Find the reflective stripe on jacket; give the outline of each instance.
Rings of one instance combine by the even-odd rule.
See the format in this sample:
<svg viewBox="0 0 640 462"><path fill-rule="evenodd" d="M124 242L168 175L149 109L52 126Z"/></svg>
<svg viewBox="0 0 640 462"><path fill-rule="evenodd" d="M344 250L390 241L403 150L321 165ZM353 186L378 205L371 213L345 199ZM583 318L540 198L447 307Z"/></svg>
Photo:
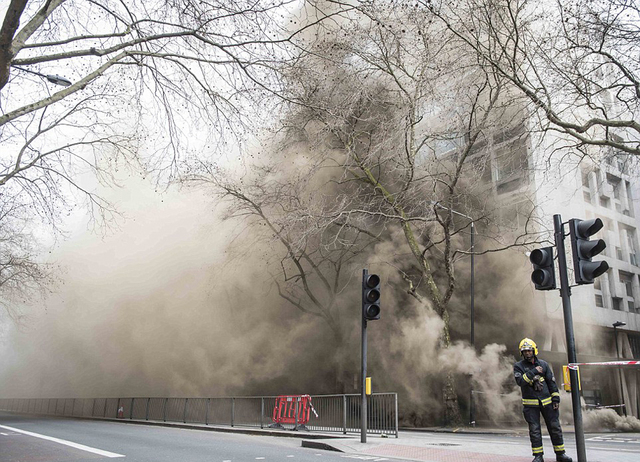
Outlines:
<svg viewBox="0 0 640 462"><path fill-rule="evenodd" d="M541 360L534 356L534 364L524 359L514 364L514 377L516 382L521 388L523 406L545 406L560 401L560 396L551 367L546 361ZM535 376L539 376L539 382L543 385L541 392L534 389ZM543 370L541 374L536 370L536 366L541 366Z"/></svg>

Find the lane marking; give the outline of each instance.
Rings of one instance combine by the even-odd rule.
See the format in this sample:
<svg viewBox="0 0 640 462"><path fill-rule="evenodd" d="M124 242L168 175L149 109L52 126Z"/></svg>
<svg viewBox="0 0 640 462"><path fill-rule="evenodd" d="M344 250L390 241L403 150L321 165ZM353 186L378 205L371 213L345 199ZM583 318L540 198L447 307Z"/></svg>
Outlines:
<svg viewBox="0 0 640 462"><path fill-rule="evenodd" d="M54 442L60 444L75 448L81 450L99 455L106 457L113 458L125 457L125 455L118 454L94 448L80 444L64 440L57 438L44 435L15 428L7 426L0 425L0 429L1 428L34 437Z"/></svg>
<svg viewBox="0 0 640 462"><path fill-rule="evenodd" d="M4 433L0 432L0 435L6 436L10 436L6 433Z"/></svg>
<svg viewBox="0 0 640 462"><path fill-rule="evenodd" d="M604 450L602 451L618 452L639 453L637 450L631 449L614 448L608 447L601 447L591 446L587 449Z"/></svg>

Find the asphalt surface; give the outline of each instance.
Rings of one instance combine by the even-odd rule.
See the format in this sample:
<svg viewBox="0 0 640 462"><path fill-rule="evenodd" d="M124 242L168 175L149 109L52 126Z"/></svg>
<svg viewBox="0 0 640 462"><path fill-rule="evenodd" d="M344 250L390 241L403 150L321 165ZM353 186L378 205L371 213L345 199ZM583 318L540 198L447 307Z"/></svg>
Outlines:
<svg viewBox="0 0 640 462"><path fill-rule="evenodd" d="M376 461L391 460L406 460L430 462L529 462L532 458L527 434L524 429L425 429L421 431L401 431L398 438L367 435L367 443L361 443L359 435L283 431L176 424L155 425L143 422L136 425L123 421L96 420L34 416L0 413L0 462L60 462L92 461L108 458L145 462L155 461L190 462L288 461L343 462L347 459ZM588 433L586 437L587 457L588 462L640 462L640 433ZM565 430L565 444L569 455L577 462L574 433ZM544 445L548 462L555 460L549 439L545 436Z"/></svg>

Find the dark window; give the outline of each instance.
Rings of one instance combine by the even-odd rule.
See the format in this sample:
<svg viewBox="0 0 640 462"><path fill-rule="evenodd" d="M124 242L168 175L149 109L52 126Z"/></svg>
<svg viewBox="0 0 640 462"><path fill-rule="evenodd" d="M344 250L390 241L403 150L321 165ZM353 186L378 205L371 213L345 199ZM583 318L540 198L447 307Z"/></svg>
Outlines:
<svg viewBox="0 0 640 462"><path fill-rule="evenodd" d="M634 359L640 359L640 335L636 334L628 333L628 338L633 356Z"/></svg>
<svg viewBox="0 0 640 462"><path fill-rule="evenodd" d="M514 178L514 179L502 183L498 185L496 189L498 194L503 194L517 190L521 186L522 180L521 178Z"/></svg>
<svg viewBox="0 0 640 462"><path fill-rule="evenodd" d="M613 309L619 311L623 311L622 305L623 307L623 302L621 298L618 298L614 297L613 299L612 297L613 305Z"/></svg>
<svg viewBox="0 0 640 462"><path fill-rule="evenodd" d="M603 298L601 295L597 295L596 293L595 298L595 305L598 307L604 307L603 302Z"/></svg>

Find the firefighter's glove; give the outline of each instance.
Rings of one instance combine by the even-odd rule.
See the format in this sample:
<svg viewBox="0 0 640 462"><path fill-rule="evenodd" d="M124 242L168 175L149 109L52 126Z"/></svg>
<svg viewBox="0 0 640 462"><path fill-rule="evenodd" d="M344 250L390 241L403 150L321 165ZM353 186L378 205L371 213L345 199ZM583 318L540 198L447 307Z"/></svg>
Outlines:
<svg viewBox="0 0 640 462"><path fill-rule="evenodd" d="M543 384L544 379L541 377L542 376L536 375L533 380L533 386L534 390L538 392L542 391L544 387Z"/></svg>

